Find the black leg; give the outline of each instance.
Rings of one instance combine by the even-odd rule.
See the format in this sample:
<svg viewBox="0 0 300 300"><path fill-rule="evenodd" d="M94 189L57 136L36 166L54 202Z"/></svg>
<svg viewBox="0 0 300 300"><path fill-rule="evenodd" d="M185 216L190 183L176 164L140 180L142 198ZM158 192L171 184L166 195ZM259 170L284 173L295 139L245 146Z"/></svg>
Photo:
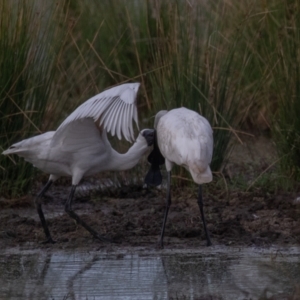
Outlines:
<svg viewBox="0 0 300 300"><path fill-rule="evenodd" d="M169 209L171 205L171 193L170 189L171 183L171 172L168 172L167 192L166 202L166 206L163 223L161 231L161 234L159 242L160 247L163 248L163 242L165 227L167 219Z"/></svg>
<svg viewBox="0 0 300 300"><path fill-rule="evenodd" d="M202 191L202 187L200 184L199 186L198 199L198 203L200 210L201 215L203 223L203 225L207 241L207 246L211 246L212 245L207 228L205 219L204 215L203 206Z"/></svg>
<svg viewBox="0 0 300 300"><path fill-rule="evenodd" d="M109 239L105 238L105 237L100 235L88 225L81 219L79 217L72 209L72 202L77 185L72 185L72 188L67 201L65 205L65 210L69 215L72 218L79 224L81 225L88 231L96 238L102 241L109 242L113 242Z"/></svg>
<svg viewBox="0 0 300 300"><path fill-rule="evenodd" d="M52 238L49 231L42 209L42 198L43 196L53 183L51 180L49 180L40 192L35 199L35 203L37 211L39 215L41 223L43 227L46 238L45 244L46 243L55 243Z"/></svg>

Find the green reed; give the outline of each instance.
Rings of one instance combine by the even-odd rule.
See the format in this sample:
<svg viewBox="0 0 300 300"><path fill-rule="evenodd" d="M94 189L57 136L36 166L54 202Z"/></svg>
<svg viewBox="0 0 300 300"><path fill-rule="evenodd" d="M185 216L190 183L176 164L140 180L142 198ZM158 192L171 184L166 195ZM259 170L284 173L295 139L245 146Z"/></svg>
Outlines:
<svg viewBox="0 0 300 300"><path fill-rule="evenodd" d="M55 49L55 29L53 25L55 18L56 5L51 5L46 2L37 2L29 1L2 1L0 5L0 67L1 71L0 82L0 151L4 150L13 143L30 136L41 133L42 125L48 102L52 94L55 57L53 53ZM15 157L5 157L0 155L0 185L1 195L16 196L28 191L34 172L33 167L22 160Z"/></svg>
<svg viewBox="0 0 300 300"><path fill-rule="evenodd" d="M138 1L132 0L92 1L67 0L58 5L45 2L38 6L32 1L17 1L17 6L8 5L8 1L1 2L0 57L1 65L0 92L1 124L0 145L2 151L12 143L46 130L54 130L59 124L76 106L92 96L110 86L126 82L138 81L142 83L138 101L141 128L153 126L153 117L158 110L185 106L198 112L209 120L214 130L214 152L212 165L213 171L222 171L232 144L241 141L241 130L249 123L258 130L262 127L258 120L260 116L271 129L276 142L284 171L291 175L298 173L299 105L299 20L296 16L300 8L296 1L250 1L246 3L235 1L216 1L212 2L176 0L172 1ZM15 157L7 158L0 156L1 195L25 193L34 174L32 167ZM112 140L114 146L123 150L129 145Z"/></svg>

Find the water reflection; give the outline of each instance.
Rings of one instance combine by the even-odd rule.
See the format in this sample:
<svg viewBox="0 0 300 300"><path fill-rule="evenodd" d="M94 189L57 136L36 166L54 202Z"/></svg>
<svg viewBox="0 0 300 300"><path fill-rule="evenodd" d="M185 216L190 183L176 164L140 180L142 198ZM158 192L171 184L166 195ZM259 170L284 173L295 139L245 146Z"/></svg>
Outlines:
<svg viewBox="0 0 300 300"><path fill-rule="evenodd" d="M235 249L222 249L210 248L210 250L188 251L166 251L146 253L119 253L113 254L93 253L59 252L52 254L42 252L15 254L6 253L0 256L0 299L6 299L223 299L270 299L274 296L283 298L292 293L294 288L299 284L300 276L300 269L299 250L283 251L277 256L275 250Z"/></svg>

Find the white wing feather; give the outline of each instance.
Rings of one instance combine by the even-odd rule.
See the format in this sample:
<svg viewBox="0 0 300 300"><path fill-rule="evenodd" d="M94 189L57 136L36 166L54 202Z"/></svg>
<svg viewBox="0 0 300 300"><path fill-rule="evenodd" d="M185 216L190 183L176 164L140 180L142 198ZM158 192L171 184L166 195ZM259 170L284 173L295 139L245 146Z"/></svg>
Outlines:
<svg viewBox="0 0 300 300"><path fill-rule="evenodd" d="M114 136L116 134L120 140L123 135L127 141L134 141L134 136L132 124L134 120L138 128L138 118L136 102L136 98L140 83L129 83L127 84L120 85L104 91L98 95L94 96L75 109L74 112L69 115L58 128L53 138L53 144L55 140L60 139L65 127L71 123L79 119L92 118L97 126L101 126L104 131L109 132Z"/></svg>

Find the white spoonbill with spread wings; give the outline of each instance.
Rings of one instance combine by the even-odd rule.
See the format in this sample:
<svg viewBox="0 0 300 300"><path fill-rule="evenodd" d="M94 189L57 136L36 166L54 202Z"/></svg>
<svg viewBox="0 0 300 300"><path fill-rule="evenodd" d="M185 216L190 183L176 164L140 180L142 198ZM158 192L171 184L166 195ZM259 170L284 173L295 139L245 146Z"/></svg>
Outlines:
<svg viewBox="0 0 300 300"><path fill-rule="evenodd" d="M169 209L171 205L171 193L170 189L171 179L171 171L174 164L185 167L190 172L195 183L199 184L198 198L198 202L205 232L208 246L210 246L211 242L207 228L203 210L202 189L202 184L212 181L212 173L210 168L210 164L212 159L213 147L213 131L208 121L203 117L194 111L183 107L167 111L161 111L156 114L154 126L155 130L154 147L148 158L151 165L150 169L145 178L145 183L152 185L161 185L162 179L158 165L165 163L168 176L167 187L166 207L159 244L163 248L163 242L165 227Z"/></svg>
<svg viewBox="0 0 300 300"><path fill-rule="evenodd" d="M134 140L133 121L138 122L136 102L136 98L140 83L128 83L111 88L91 98L85 102L66 118L56 131L52 131L41 134L14 144L1 154L5 155L16 154L46 173L50 174L49 180L37 196L35 200L36 206L46 237L46 242L54 242L50 234L42 209L42 197L54 181L63 176L70 176L72 180L72 188L65 205L65 211L95 237L101 240L109 240L94 230L72 210L72 201L77 186L82 178L104 171L125 170L134 167L153 143L154 130L145 129L140 132L134 144L125 154L121 154L113 149L107 137L107 131L121 139L122 135L129 141Z"/></svg>

